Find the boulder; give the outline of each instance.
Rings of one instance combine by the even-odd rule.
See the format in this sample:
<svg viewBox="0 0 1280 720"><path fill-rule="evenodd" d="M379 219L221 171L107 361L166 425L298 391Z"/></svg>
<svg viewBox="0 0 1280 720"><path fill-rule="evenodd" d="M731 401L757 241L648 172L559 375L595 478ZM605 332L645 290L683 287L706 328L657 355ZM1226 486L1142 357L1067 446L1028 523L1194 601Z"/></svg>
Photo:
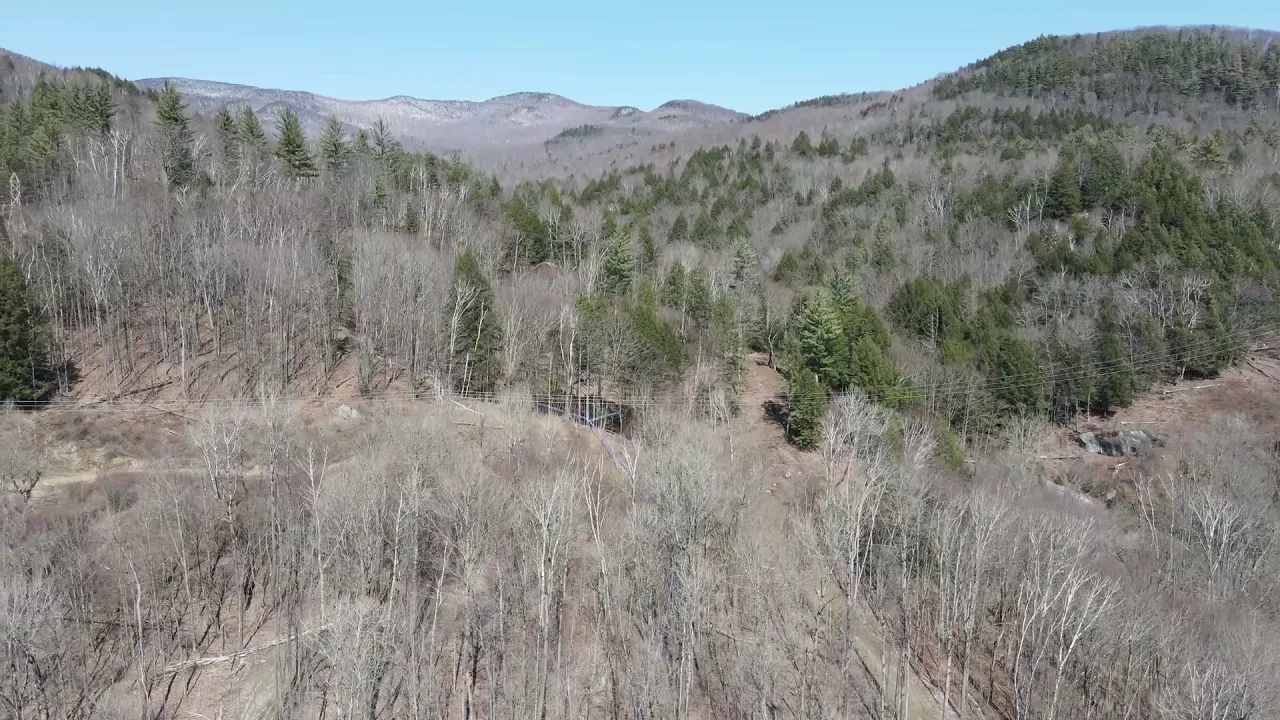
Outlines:
<svg viewBox="0 0 1280 720"><path fill-rule="evenodd" d="M1140 455L1148 453L1157 440L1143 430L1123 430L1096 433L1086 432L1080 434L1078 440L1080 444L1087 452L1112 456L1123 456Z"/></svg>
<svg viewBox="0 0 1280 720"><path fill-rule="evenodd" d="M1095 434L1091 432L1084 432L1079 435L1078 440L1081 446L1089 453L1100 454L1104 451L1099 443Z"/></svg>

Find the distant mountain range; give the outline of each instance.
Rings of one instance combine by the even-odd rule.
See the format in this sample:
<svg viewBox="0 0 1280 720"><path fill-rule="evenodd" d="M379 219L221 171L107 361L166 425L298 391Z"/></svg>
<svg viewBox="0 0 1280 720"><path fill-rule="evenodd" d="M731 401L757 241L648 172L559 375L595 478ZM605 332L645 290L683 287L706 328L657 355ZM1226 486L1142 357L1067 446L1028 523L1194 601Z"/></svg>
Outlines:
<svg viewBox="0 0 1280 720"><path fill-rule="evenodd" d="M307 92L260 88L246 85L182 78L150 78L136 81L141 89L160 89L167 80L175 83L191 110L210 116L223 106L249 106L265 118L265 126L287 106L293 108L309 133L317 135L326 117L333 116L351 128L369 128L381 117L402 141L437 150L465 150L498 145L525 145L545 142L561 135L615 133L654 135L729 124L749 118L745 114L694 100L673 100L647 112L630 106L588 106L555 94L523 92L493 98L482 102L421 99L402 95L379 100L344 100Z"/></svg>

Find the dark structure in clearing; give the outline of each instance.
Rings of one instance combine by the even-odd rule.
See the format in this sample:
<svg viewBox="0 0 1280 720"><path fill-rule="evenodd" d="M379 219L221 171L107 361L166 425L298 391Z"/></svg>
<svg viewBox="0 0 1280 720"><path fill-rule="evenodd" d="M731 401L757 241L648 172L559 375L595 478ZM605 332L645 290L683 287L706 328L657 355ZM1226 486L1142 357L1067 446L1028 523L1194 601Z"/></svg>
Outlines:
<svg viewBox="0 0 1280 720"><path fill-rule="evenodd" d="M628 406L607 400L598 396L544 396L535 397L534 404L538 412L561 415L575 422L589 427L603 429L612 433L630 436L635 417L634 409Z"/></svg>

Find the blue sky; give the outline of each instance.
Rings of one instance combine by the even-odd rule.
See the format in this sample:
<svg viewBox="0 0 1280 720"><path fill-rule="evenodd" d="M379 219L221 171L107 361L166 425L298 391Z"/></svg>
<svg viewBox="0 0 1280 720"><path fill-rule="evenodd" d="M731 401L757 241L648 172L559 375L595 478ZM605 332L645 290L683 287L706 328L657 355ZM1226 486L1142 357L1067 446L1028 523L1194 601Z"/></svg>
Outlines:
<svg viewBox="0 0 1280 720"><path fill-rule="evenodd" d="M1218 24L1280 30L1280 3L1257 0L1094 0L1047 2L925 0L917 3L828 1L765 4L666 0L618 2L491 0L487 3L377 0L363 3L250 1L176 2L172 0L61 0L53 5L6 0L0 23L0 46L57 65L96 65L130 79L169 75L311 91L348 99L368 99L403 94L429 98L478 100L515 91L552 91L585 103L653 107L674 98L694 98L754 113L824 94L903 88L1043 33L1067 34L1147 25Z"/></svg>

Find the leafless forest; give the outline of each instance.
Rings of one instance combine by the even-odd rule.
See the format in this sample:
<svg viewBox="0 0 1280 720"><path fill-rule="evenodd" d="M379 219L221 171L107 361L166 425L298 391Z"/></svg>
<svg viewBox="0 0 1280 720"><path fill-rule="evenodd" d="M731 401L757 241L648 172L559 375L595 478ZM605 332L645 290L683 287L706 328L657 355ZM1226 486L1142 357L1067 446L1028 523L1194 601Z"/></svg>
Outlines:
<svg viewBox="0 0 1280 720"><path fill-rule="evenodd" d="M0 390L12 395L0 416L0 717L25 718L1124 718L1236 720L1280 716L1280 422L1280 364L1273 350L1280 260L1280 52L1232 35L1159 33L1031 43L902 94L831 97L641 148L592 133L473 162L405 151L382 123L364 131L332 120L318 138L235 107L208 118L190 113L172 88L148 93L99 71L58 70L0 56L0 210ZM614 428L546 411L554 397L598 399L626 419ZM1112 458L1079 447L1081 431L1133 433L1152 441ZM1197 68L1193 86L1147 64Z"/></svg>

